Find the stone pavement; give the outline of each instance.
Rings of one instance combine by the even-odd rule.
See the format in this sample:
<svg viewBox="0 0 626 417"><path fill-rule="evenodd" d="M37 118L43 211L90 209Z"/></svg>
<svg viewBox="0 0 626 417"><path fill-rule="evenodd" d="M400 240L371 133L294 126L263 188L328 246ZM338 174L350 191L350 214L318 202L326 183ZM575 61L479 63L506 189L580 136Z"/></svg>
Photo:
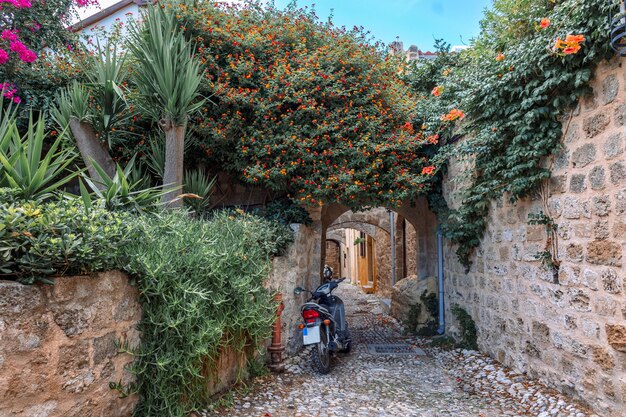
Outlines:
<svg viewBox="0 0 626 417"><path fill-rule="evenodd" d="M233 407L203 412L202 416L259 417L365 416L380 417L394 416L411 417L481 417L526 416L586 417L591 415L585 410L539 384L510 373L491 360L476 352L455 350L427 349L428 355L374 355L369 353L368 344L392 343L418 345L424 341L403 337L398 323L382 311L377 296L363 294L360 289L349 284L342 284L336 292L345 302L349 324L355 343L352 353L338 356L333 363L333 368L329 375L318 375L310 368L308 348L296 357L288 359L286 373L279 375L270 375L257 379L251 389L235 394Z"/></svg>

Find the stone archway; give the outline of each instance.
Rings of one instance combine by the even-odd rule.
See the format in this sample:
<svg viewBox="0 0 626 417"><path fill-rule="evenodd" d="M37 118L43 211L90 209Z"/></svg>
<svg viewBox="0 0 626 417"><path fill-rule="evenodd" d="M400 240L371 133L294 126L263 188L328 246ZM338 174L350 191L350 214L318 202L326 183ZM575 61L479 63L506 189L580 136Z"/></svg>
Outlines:
<svg viewBox="0 0 626 417"><path fill-rule="evenodd" d="M422 279L431 276L435 276L437 272L437 244L436 233L437 223L436 216L430 211L426 200L422 198L413 204L406 204L394 209L395 217L393 227L390 222L389 211L383 207L376 208L360 212L353 212L348 208L339 204L331 204L320 209L320 215L323 243L327 239L326 235L342 228L358 230L375 237L378 243L377 253L384 253L384 246L388 250L392 244L390 238L392 227L394 232L395 266L396 282L407 276L415 275ZM386 291L390 290L391 280L385 277L381 282L389 281ZM322 260L326 257L322 247ZM390 253L387 258L391 259Z"/></svg>

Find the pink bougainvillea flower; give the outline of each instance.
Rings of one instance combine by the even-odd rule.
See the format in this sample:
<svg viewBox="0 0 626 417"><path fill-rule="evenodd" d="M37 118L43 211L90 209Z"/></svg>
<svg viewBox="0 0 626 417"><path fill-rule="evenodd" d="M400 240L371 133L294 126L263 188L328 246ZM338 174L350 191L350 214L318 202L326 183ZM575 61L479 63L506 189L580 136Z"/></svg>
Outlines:
<svg viewBox="0 0 626 417"><path fill-rule="evenodd" d="M27 50L27 48L21 41L17 40L10 42L10 50L17 53L20 53L26 50Z"/></svg>
<svg viewBox="0 0 626 417"><path fill-rule="evenodd" d="M21 103L21 98L17 96L14 96L13 99L12 99L15 104L17 104Z"/></svg>
<svg viewBox="0 0 626 417"><path fill-rule="evenodd" d="M12 41L18 41L19 39L16 31L10 30L3 30L0 36L2 39Z"/></svg>
<svg viewBox="0 0 626 417"><path fill-rule="evenodd" d="M30 0L0 0L0 3L5 3L12 4L14 7L19 8L31 8L31 4Z"/></svg>
<svg viewBox="0 0 626 417"><path fill-rule="evenodd" d="M548 27L549 27L551 22L550 19L546 18L542 18L540 22L540 26L543 30L544 29Z"/></svg>
<svg viewBox="0 0 626 417"><path fill-rule="evenodd" d="M9 55L4 49L0 49L0 65L6 63L9 59Z"/></svg>
<svg viewBox="0 0 626 417"><path fill-rule="evenodd" d="M19 53L19 56L22 61L28 63L34 62L37 58L37 57L36 53L31 50L27 49Z"/></svg>

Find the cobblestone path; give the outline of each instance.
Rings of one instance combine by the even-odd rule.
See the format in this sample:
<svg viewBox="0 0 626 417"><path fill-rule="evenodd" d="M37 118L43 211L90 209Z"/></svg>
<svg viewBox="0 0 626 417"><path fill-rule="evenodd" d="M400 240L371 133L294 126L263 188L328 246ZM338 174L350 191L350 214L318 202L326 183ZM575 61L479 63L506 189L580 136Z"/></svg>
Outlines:
<svg viewBox="0 0 626 417"><path fill-rule="evenodd" d="M378 299L374 296L364 294L360 289L349 284L342 284L336 292L345 302L349 324L355 343L352 353L338 356L333 363L333 368L329 375L318 375L310 368L308 350L287 361L287 369L284 374L267 376L258 379L250 391L235 395L234 404L231 408L203 412L204 416L257 417L367 416L378 417L394 416L411 417L470 417L535 416L564 416L587 417L585 413L576 414L576 409L572 406L561 413L550 413L528 412L528 407L514 406L511 396L498 388L495 396L477 393L461 370L459 374L465 379L458 378L453 369L445 369L446 361L450 363L450 357L414 356L374 355L369 353L367 344L394 343L415 343L403 337L398 323L382 311Z"/></svg>

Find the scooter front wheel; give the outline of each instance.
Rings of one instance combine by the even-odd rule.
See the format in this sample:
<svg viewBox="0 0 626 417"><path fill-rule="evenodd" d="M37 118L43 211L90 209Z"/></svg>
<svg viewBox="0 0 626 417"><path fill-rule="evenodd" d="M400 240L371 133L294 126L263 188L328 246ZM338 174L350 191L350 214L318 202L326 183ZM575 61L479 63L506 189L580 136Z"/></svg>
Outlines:
<svg viewBox="0 0 626 417"><path fill-rule="evenodd" d="M320 330L320 342L313 346L313 348L311 351L311 359L313 367L318 373L322 374L326 374L330 372L330 361L331 361L329 348L328 345L327 331L323 326Z"/></svg>

